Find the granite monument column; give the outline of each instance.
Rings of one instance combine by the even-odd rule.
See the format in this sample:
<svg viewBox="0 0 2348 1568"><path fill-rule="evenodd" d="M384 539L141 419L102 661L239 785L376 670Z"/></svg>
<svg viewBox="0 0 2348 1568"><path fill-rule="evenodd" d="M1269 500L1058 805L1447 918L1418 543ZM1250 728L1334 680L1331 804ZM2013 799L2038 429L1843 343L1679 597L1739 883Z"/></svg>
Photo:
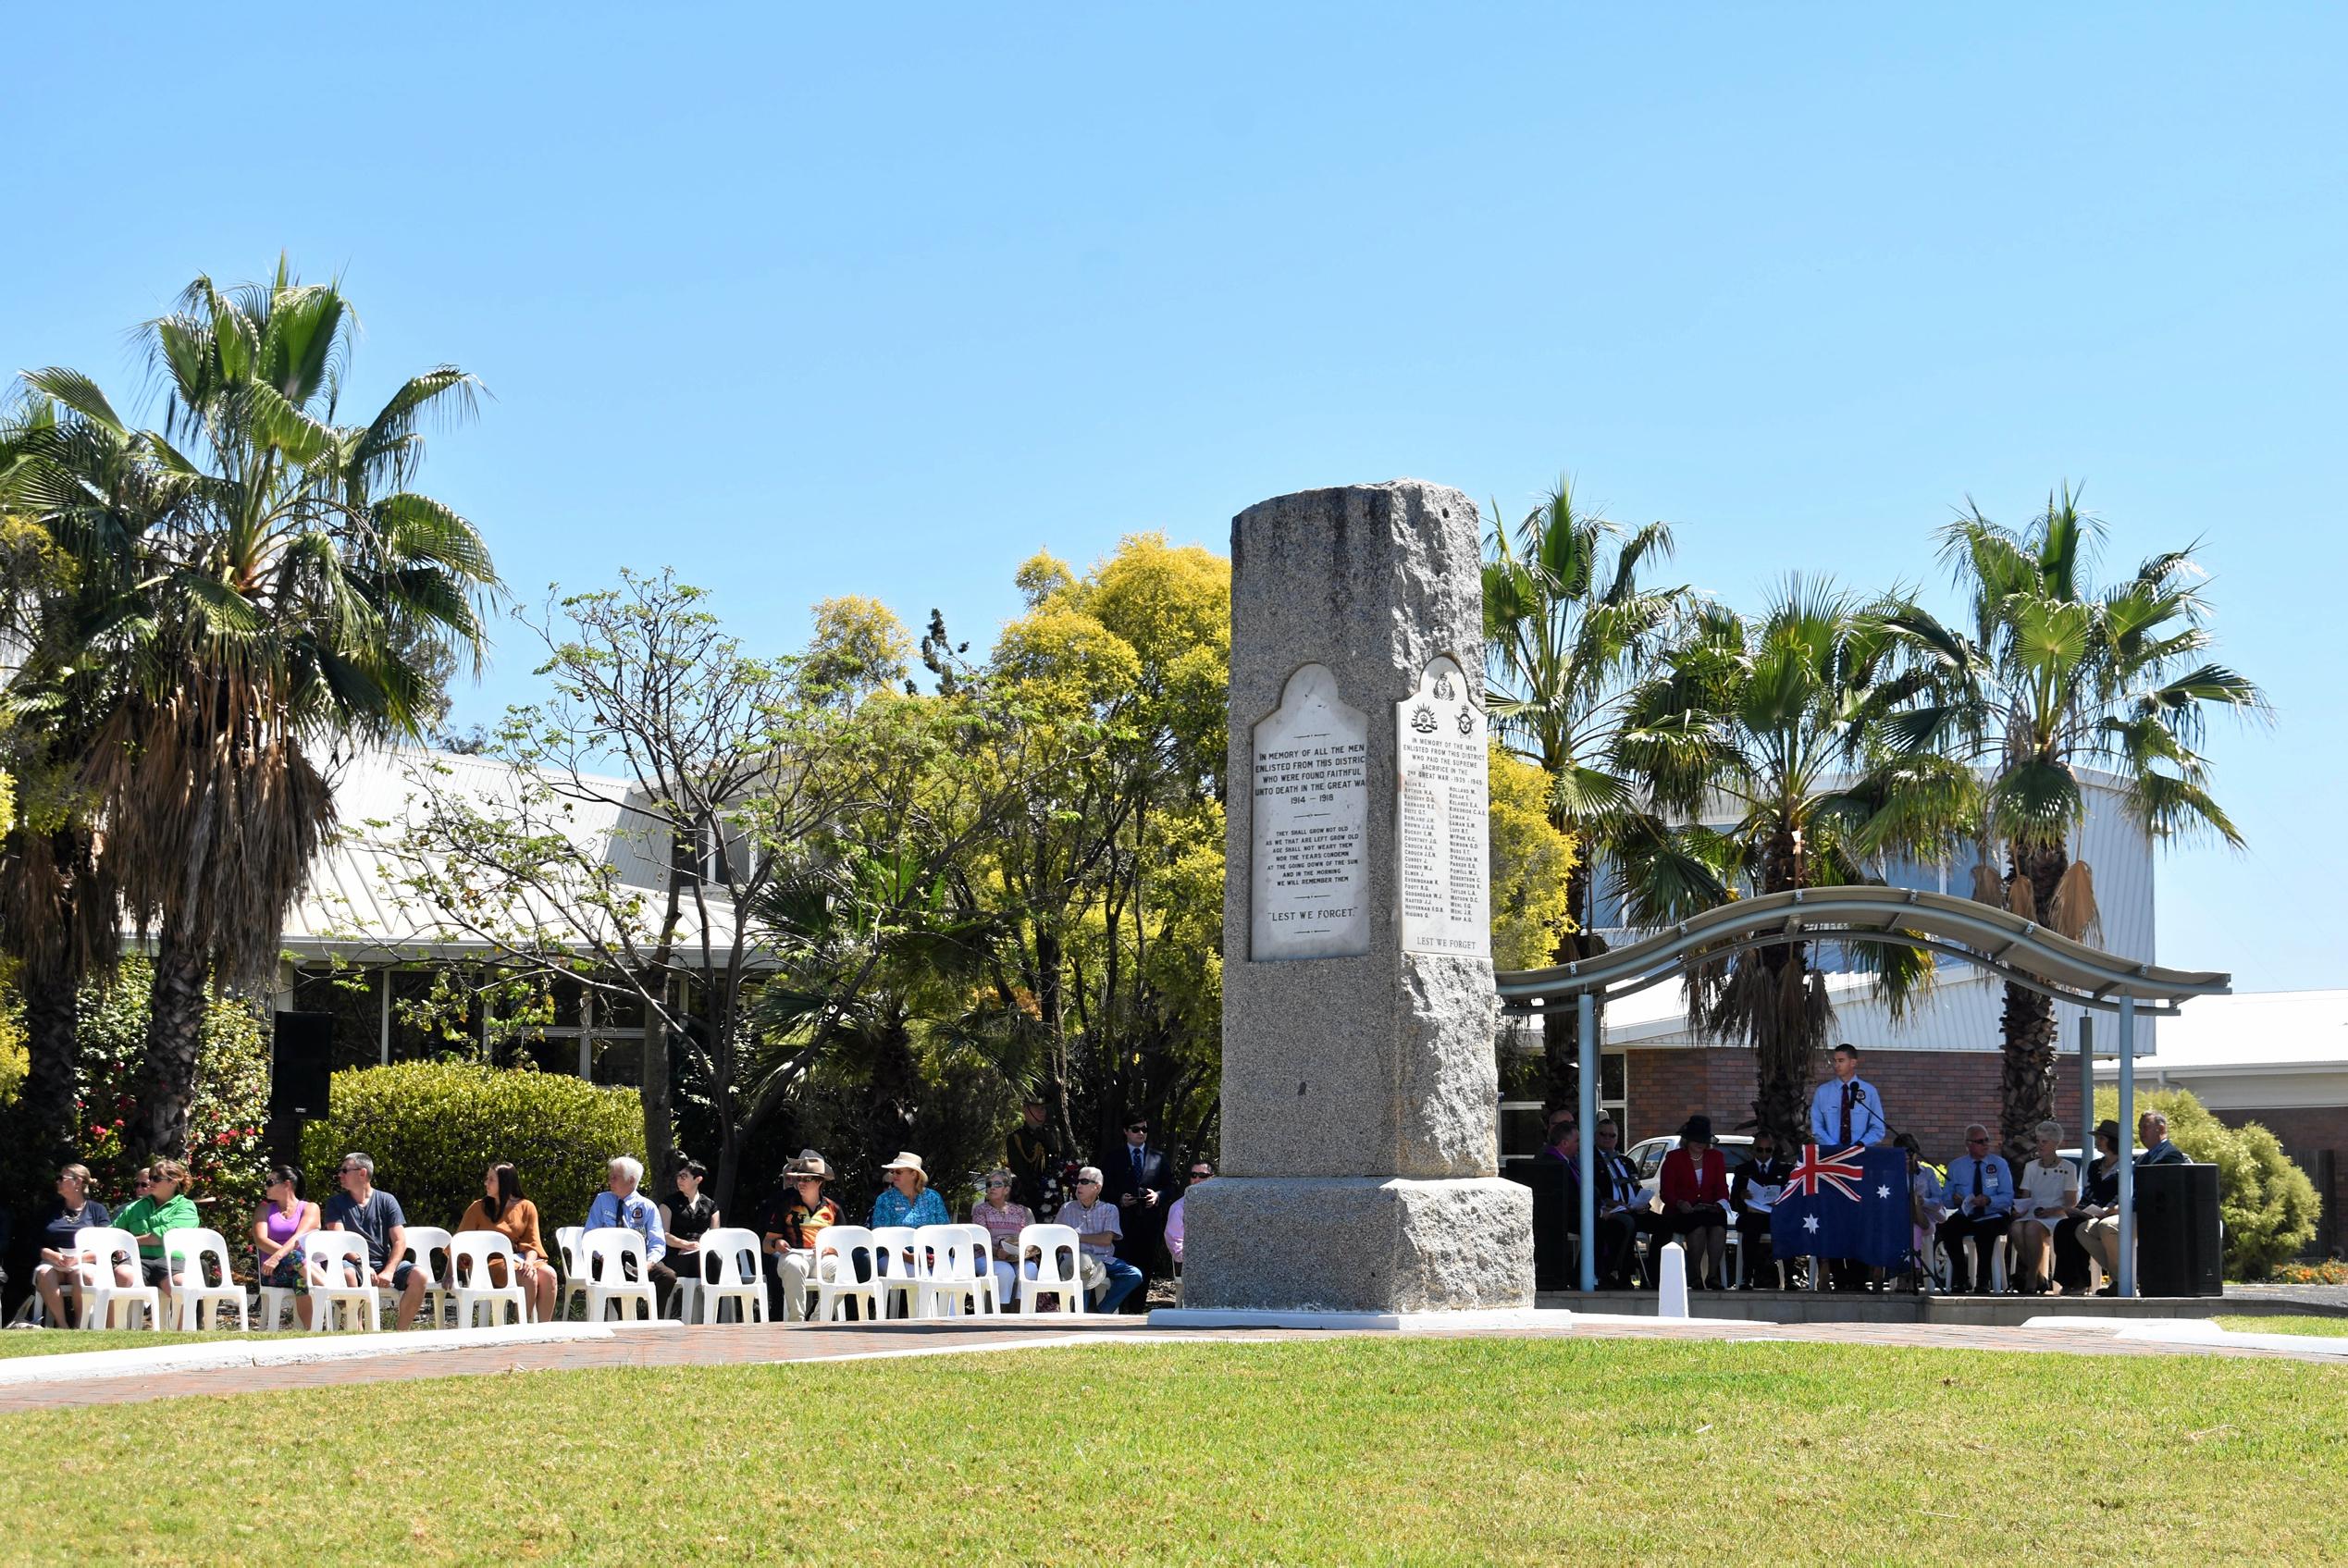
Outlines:
<svg viewBox="0 0 2348 1568"><path fill-rule="evenodd" d="M1466 496L1447 487L1403 480L1287 495L1250 508L1233 520L1221 1175L1188 1196L1184 1309L1415 1314L1529 1307L1533 1303L1529 1190L1497 1177L1496 995L1489 959L1479 512Z"/></svg>

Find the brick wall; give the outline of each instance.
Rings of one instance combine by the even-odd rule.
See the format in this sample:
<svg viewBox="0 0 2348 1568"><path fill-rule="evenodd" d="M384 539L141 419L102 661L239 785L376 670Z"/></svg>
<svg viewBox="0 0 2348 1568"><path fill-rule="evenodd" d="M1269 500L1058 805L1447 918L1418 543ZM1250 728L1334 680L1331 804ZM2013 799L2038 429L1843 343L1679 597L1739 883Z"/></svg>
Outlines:
<svg viewBox="0 0 2348 1568"><path fill-rule="evenodd" d="M1962 1129L1977 1120L1996 1130L2000 1103L2000 1055L1996 1052L1875 1050L1863 1056L1860 1075L1882 1094L1893 1127L1914 1133L1927 1156L1942 1164L1962 1153ZM1755 1054L1747 1050L1704 1048L1627 1051L1629 1142L1673 1132L1694 1112L1710 1115L1716 1133L1733 1132L1750 1118L1758 1088ZM2075 1056L2066 1056L2059 1066L2056 1118L2064 1124L2066 1146L2083 1145L2079 1121L2079 1077ZM1821 1081L1829 1071L1822 1058Z"/></svg>
<svg viewBox="0 0 2348 1568"><path fill-rule="evenodd" d="M2231 1127L2253 1121L2264 1125L2295 1156L2313 1151L2330 1151L2334 1168L2329 1191L2317 1186L2323 1204L2315 1247L2317 1255L2329 1255L2340 1247L2348 1231L2341 1223L2343 1204L2348 1204L2348 1106L2217 1110L2213 1113ZM2302 1161L2313 1179L2317 1174L2310 1162Z"/></svg>

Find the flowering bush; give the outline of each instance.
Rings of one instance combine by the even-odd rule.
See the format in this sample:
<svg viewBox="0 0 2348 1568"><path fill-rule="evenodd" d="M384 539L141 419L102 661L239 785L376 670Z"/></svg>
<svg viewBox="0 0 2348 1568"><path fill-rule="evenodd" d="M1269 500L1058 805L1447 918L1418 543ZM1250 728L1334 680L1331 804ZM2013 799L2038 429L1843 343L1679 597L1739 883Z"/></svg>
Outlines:
<svg viewBox="0 0 2348 1568"><path fill-rule="evenodd" d="M260 1199L271 1054L263 1023L253 1006L216 995L207 1005L199 1054L185 1161L190 1167L192 1197L208 1205L215 1227L233 1234ZM84 988L77 1036L79 1048L77 1157L92 1170L98 1195L111 1205L129 1200L133 1162L124 1136L136 1106L130 1089L144 1043L152 970L143 958L125 959L112 979Z"/></svg>
<svg viewBox="0 0 2348 1568"><path fill-rule="evenodd" d="M2288 1263L2277 1266L2268 1278L2272 1283L2301 1285L2348 1285L2348 1264L2338 1260L2327 1260L2314 1264Z"/></svg>

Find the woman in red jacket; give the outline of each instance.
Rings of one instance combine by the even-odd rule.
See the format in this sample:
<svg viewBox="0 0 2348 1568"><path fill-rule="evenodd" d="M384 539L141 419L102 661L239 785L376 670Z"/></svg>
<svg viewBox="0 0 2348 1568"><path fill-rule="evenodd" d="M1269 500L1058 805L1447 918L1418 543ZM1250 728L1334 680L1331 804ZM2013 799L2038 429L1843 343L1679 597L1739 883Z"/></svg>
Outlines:
<svg viewBox="0 0 2348 1568"><path fill-rule="evenodd" d="M1704 1289L1707 1276L1712 1289L1724 1289L1728 1182L1725 1154L1714 1147L1708 1116L1691 1116L1678 1133L1679 1146L1667 1154L1661 1169L1662 1230L1685 1239L1687 1285L1691 1290Z"/></svg>

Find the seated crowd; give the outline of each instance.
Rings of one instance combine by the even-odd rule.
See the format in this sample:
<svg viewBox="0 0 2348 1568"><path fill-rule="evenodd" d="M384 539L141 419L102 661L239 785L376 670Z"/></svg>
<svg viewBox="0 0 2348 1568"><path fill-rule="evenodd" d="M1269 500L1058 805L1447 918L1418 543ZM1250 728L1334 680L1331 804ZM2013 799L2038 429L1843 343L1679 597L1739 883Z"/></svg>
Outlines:
<svg viewBox="0 0 2348 1568"><path fill-rule="evenodd" d="M337 1166L337 1191L323 1205L303 1197L302 1173L287 1165L267 1171L264 1198L246 1228L254 1284L298 1293L293 1307L303 1327L314 1325L315 1288L373 1288L396 1298L392 1327L416 1323L430 1288L451 1284L416 1266L408 1241L409 1220L397 1197L375 1185L375 1161L354 1151ZM1106 1182L1101 1167L1077 1167L1050 1221L1076 1232L1076 1268L1093 1312L1139 1311L1161 1250L1181 1258L1183 1203L1163 1155L1147 1145L1148 1124L1137 1118L1127 1125L1127 1158L1116 1162L1124 1183ZM116 1284L156 1288L167 1320L173 1282L164 1253L167 1234L202 1226L182 1164L166 1159L138 1172L130 1200L116 1211L91 1194L92 1174L79 1163L60 1170L33 1283L47 1323L62 1327L78 1323L83 1278L105 1264L76 1241L82 1229L112 1226L135 1239L138 1261L115 1260ZM680 1157L664 1203L641 1193L642 1162L623 1154L608 1162L607 1180L581 1221L581 1234L617 1228L636 1233L623 1266L631 1273L639 1250L645 1279L662 1292L702 1278L702 1241L724 1222L703 1186L708 1173L700 1162ZM830 1191L834 1171L819 1153L808 1149L791 1162L758 1220L770 1317L802 1321L816 1284L814 1257L822 1230L852 1222ZM484 1170L482 1195L468 1205L454 1233L499 1232L530 1321L557 1317L563 1276L513 1163L497 1161ZM1007 1307L1037 1275L1036 1248L1021 1257L1021 1235L1057 1180L1044 1181L1036 1141L1015 1132L1006 1147L1030 1156L1025 1176L1007 1164L987 1172L967 1221L986 1230L997 1299ZM887 1181L866 1213L871 1228L949 1224L952 1218L917 1154L904 1151L882 1167ZM366 1261L304 1266L303 1239L320 1231L353 1234ZM509 1285L504 1255L488 1261L494 1287ZM1212 1167L1192 1161L1186 1187L1212 1178ZM1026 1131L1040 1130L1039 1106L1030 1106Z"/></svg>
<svg viewBox="0 0 2348 1568"><path fill-rule="evenodd" d="M1909 1267L1902 1274L1831 1263L1829 1278L1837 1290L1921 1284L1944 1252L1949 1291L1987 1293L1997 1244L2005 1242L2011 1287L2021 1293L2083 1292L2091 1287L2091 1265L2102 1272L2101 1296L2115 1294L2119 1248L2119 1128L2109 1119L2095 1128L2095 1154L2082 1172L2059 1152L2064 1130L2051 1119L2035 1128L2035 1154L2018 1174L1992 1147L1992 1134L1979 1123L1965 1128L1965 1149L1942 1172L1925 1160L1916 1138L1893 1131L1875 1090L1858 1077L1859 1050L1844 1044L1834 1051L1835 1076L1820 1086L1811 1100L1809 1136L1821 1150L1842 1151L1856 1145L1897 1147L1907 1154L1911 1219ZM1688 1117L1648 1191L1637 1165L1622 1152L1620 1130L1608 1116L1595 1122L1595 1268L1600 1289L1653 1288L1655 1259L1671 1241L1683 1243L1689 1289L1728 1289L1725 1252L1732 1229L1744 1253L1744 1290L1757 1289L1773 1267L1772 1212L1796 1164L1764 1128L1753 1133L1749 1157L1734 1167L1714 1142L1708 1116ZM1566 1229L1578 1236L1580 1131L1575 1112L1552 1112L1539 1161L1566 1166ZM2139 1167L2183 1162L2161 1113L2147 1110L2139 1119ZM1801 1255L1788 1249L1788 1277Z"/></svg>

